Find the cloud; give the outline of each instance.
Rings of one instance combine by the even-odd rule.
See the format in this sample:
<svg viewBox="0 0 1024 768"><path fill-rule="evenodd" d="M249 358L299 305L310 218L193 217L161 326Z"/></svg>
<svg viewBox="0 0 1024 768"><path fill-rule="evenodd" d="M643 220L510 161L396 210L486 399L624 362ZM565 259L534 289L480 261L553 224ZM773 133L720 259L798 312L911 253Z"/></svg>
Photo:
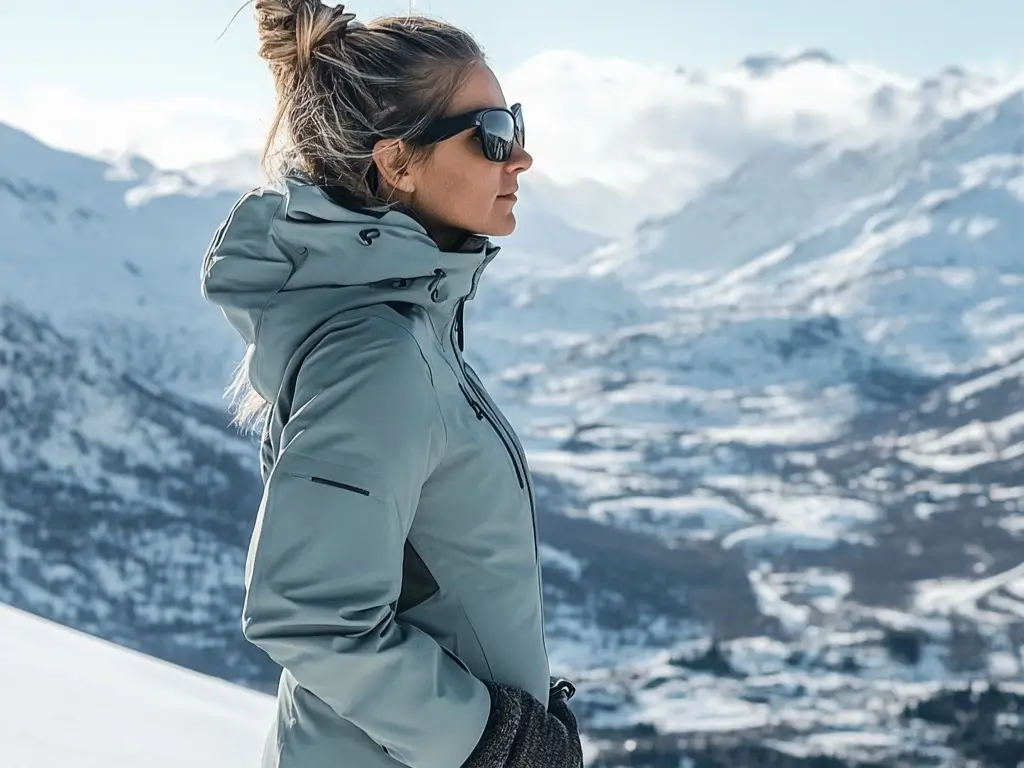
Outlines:
<svg viewBox="0 0 1024 768"><path fill-rule="evenodd" d="M640 187L654 184L679 190L706 182L708 176L730 166L767 142L779 139L815 141L845 130L864 128L872 95L884 84L907 89L914 84L870 67L827 62L812 58L781 66L768 74L742 67L714 74L692 73L611 59L595 59L571 52L551 52L533 58L503 79L508 98L525 101L530 145L539 166L562 180L589 178L617 186Z"/></svg>
<svg viewBox="0 0 1024 768"><path fill-rule="evenodd" d="M861 62L843 62L819 52L754 57L726 70L708 73L653 67L615 59L598 59L565 50L538 55L501 79L508 99L524 101L529 145L540 169L563 182L594 180L613 187L633 198L647 198L653 211L670 209L710 181L723 176L760 149L777 142L808 143L837 138L855 144L921 129L929 122L976 107L1010 85L1008 66L997 79L969 70L952 68L925 79L910 78Z"/></svg>
<svg viewBox="0 0 1024 768"><path fill-rule="evenodd" d="M965 64L968 69L988 76L1000 81L1013 81L1019 84L1024 84L1024 55L1014 59L1003 57L994 57L970 61Z"/></svg>
<svg viewBox="0 0 1024 768"><path fill-rule="evenodd" d="M837 61L822 53L756 56L728 69L709 73L685 71L565 51L551 51L534 57L500 77L508 100L524 102L529 150L535 155L537 171L568 186L596 182L642 204L651 215L672 209L710 181L725 175L760 149L776 142L814 142L840 136L852 142L904 130L924 118L937 119L978 102L995 87L993 78L966 70L946 70L924 81L911 79L862 63ZM181 168L251 153L261 146L271 105L234 104L198 99L154 99L144 102L89 101L66 89L45 87L19 99L0 97L0 119L22 127L50 144L88 154L133 151L166 168ZM233 168L209 170L224 175Z"/></svg>
<svg viewBox="0 0 1024 768"><path fill-rule="evenodd" d="M50 86L33 89L18 96L0 96L0 120L27 131L42 141L56 147L88 155L101 156L131 152L143 155L161 167L174 168L233 155L244 149L259 146L263 140L265 121L259 111L247 106L202 99L155 99L144 101L104 101L90 100L65 87Z"/></svg>

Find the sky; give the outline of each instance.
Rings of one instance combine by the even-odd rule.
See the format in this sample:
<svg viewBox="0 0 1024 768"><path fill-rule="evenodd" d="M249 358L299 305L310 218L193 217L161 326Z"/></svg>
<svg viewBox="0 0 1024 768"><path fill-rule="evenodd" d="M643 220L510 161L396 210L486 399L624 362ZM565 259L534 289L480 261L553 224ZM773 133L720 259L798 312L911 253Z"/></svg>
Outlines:
<svg viewBox="0 0 1024 768"><path fill-rule="evenodd" d="M245 6L231 22L242 0L177 0L168 3L127 0L64 3L57 13L51 4L2 0L5 29L22 31L6 35L0 53L0 121L12 123L57 146L94 153L105 147L139 151L172 166L185 164L199 143L183 141L182 132L217 129L223 137L207 144L209 159L224 153L232 143L247 147L257 143L272 102L269 76L258 58L251 10ZM824 3L819 0L633 0L615 5L597 0L516 0L510 3L475 0L416 0L416 11L442 17L471 31L482 42L499 77L514 72L539 54L557 50L578 52L594 59L597 72L602 58L707 71L731 66L749 54L823 48L842 60L864 61L911 76L929 75L949 63L989 72L1024 69L1024 51L1017 26L1008 20L1019 16L1021 0L952 1L870 0ZM408 0L364 0L348 8L363 19L408 10ZM170 126L159 139L153 138L162 126Z"/></svg>

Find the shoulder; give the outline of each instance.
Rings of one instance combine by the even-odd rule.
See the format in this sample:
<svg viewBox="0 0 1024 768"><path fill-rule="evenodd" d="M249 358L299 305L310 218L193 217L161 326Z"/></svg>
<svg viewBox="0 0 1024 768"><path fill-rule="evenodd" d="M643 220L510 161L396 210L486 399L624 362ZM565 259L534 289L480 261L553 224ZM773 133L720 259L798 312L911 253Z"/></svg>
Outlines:
<svg viewBox="0 0 1024 768"><path fill-rule="evenodd" d="M429 367L421 347L414 321L387 307L378 305L347 311L334 317L317 332L302 367L316 366L324 361L350 368L358 364L377 371L419 370L425 376Z"/></svg>
<svg viewBox="0 0 1024 768"><path fill-rule="evenodd" d="M447 432L428 366L413 333L383 313L346 312L328 324L301 363L296 378L290 417L282 433L282 446L293 445L293 451L354 467L369 456L376 467L384 458L398 466L409 451L428 459L432 468L446 452Z"/></svg>
<svg viewBox="0 0 1024 768"><path fill-rule="evenodd" d="M370 307L362 310L352 310L338 316L320 330L314 343L301 364L297 373L295 394L297 403L317 395L347 408L372 402L375 413L385 409L394 415L417 420L435 420L438 409L430 368L410 321L386 307Z"/></svg>

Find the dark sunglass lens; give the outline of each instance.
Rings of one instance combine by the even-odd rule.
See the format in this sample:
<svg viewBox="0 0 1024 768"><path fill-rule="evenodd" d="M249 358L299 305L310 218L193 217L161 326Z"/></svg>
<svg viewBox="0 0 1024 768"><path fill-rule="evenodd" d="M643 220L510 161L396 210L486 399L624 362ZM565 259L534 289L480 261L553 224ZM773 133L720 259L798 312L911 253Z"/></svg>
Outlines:
<svg viewBox="0 0 1024 768"><path fill-rule="evenodd" d="M517 105L513 112L515 119L515 126L516 138L520 145L525 149L526 142L525 133L525 124L521 108Z"/></svg>
<svg viewBox="0 0 1024 768"><path fill-rule="evenodd" d="M508 159L511 154L514 141L517 133L514 119L508 112L496 110L483 115L480 127L481 140L485 155L489 159L502 162Z"/></svg>

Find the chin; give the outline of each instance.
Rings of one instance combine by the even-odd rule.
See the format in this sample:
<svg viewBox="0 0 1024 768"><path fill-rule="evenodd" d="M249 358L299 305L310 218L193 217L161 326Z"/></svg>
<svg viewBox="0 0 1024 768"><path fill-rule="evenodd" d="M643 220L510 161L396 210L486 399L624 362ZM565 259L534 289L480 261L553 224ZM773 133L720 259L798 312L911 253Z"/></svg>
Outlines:
<svg viewBox="0 0 1024 768"><path fill-rule="evenodd" d="M514 232L517 222L514 214L509 212L488 222L484 228L477 230L478 234L493 237L501 237L510 235Z"/></svg>

